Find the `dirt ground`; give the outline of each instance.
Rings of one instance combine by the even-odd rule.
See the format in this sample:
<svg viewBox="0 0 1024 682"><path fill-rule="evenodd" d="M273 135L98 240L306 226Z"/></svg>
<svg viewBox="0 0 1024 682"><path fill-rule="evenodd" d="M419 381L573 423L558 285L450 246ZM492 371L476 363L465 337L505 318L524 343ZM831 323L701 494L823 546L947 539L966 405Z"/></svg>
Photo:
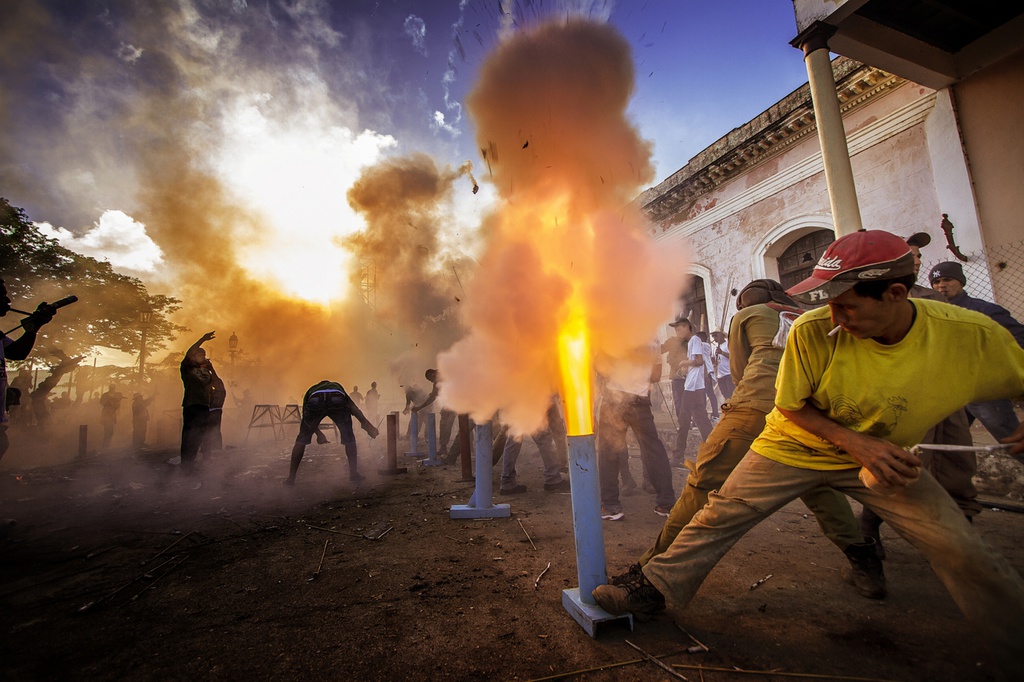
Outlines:
<svg viewBox="0 0 1024 682"><path fill-rule="evenodd" d="M290 442L270 440L228 449L222 457L202 463L202 488L194 490L167 461L176 453L167 450L130 455L126 450L47 467L0 465L0 516L18 520L0 533L0 680L180 680L211 679L662 680L671 675L640 656L627 642L677 668L688 680L793 680L782 673L800 673L829 679L996 680L980 642L922 558L911 546L883 526L890 597L880 602L859 597L838 576L845 559L823 536L800 501L789 505L747 534L713 572L688 609L638 624L632 633L621 621L602 625L593 639L563 610L561 591L578 585L570 494L544 493L537 450L526 441L518 471L529 493L494 500L511 504L510 519L451 520L449 507L467 502L474 488L457 466L427 467L399 453L406 474L385 475L384 438L360 443L364 484L349 485L339 445L309 446L295 488L282 487ZM648 546L662 525L650 493L624 497L625 520L604 523L608 569L619 573ZM979 532L1024 572L1024 515L986 508L975 523ZM642 467L634 449L630 467L639 481ZM686 470L677 469L674 482L678 493ZM773 671L751 676L738 670ZM699 642L709 650L690 653Z"/></svg>

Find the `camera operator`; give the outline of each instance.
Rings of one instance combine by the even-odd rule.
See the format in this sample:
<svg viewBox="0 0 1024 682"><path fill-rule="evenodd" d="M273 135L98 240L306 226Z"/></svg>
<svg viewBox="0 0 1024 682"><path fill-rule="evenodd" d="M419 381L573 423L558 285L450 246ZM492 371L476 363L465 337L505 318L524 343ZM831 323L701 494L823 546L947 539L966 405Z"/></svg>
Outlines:
<svg viewBox="0 0 1024 682"><path fill-rule="evenodd" d="M0 403L0 457L1 459L10 445L6 434L8 418L6 397L8 388L8 381L6 367L6 359L23 360L27 358L35 342L38 329L51 321L57 308L44 302L22 320L23 333L16 341L4 334L0 340L0 394L4 398ZM0 279L0 318L12 310L4 280Z"/></svg>

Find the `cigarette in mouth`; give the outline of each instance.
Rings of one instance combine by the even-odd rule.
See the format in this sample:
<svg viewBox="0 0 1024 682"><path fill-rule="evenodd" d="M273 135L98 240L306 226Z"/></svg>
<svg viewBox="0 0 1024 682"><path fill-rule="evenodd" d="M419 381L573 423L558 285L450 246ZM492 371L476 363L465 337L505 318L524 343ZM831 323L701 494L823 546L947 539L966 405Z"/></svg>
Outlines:
<svg viewBox="0 0 1024 682"><path fill-rule="evenodd" d="M829 332L828 332L827 336L832 337L833 337L842 329L842 325L838 325L834 328Z"/></svg>

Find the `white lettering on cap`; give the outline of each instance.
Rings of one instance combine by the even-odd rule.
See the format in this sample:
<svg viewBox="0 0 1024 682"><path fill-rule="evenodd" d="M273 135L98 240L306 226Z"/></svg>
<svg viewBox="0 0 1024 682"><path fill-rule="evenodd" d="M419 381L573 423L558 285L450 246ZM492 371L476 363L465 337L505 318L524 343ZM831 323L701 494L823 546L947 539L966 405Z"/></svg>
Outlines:
<svg viewBox="0 0 1024 682"><path fill-rule="evenodd" d="M827 300L828 296L825 291L820 289L808 291L805 295L811 300L814 301L823 300Z"/></svg>
<svg viewBox="0 0 1024 682"><path fill-rule="evenodd" d="M823 255L817 264L815 268L826 270L833 270L838 271L842 269L842 258L833 256L829 258Z"/></svg>

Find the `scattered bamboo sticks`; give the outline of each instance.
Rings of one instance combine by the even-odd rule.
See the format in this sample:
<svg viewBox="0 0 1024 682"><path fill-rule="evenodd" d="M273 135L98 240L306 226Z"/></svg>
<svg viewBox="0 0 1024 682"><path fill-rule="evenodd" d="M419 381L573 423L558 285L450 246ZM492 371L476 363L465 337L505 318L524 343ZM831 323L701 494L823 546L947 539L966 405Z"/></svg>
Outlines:
<svg viewBox="0 0 1024 682"><path fill-rule="evenodd" d="M687 678L668 665L660 661L655 657L651 655L627 639L625 643L642 655L645 659L661 668L673 677L689 682L688 678Z"/></svg>
<svg viewBox="0 0 1024 682"><path fill-rule="evenodd" d="M549 570L551 566L551 562L548 562L544 570L540 573L536 579L534 584L535 590L539 588L539 583L544 574Z"/></svg>
<svg viewBox="0 0 1024 682"><path fill-rule="evenodd" d="M522 522L521 519L517 519L518 522L534 550L537 550L537 548Z"/></svg>

